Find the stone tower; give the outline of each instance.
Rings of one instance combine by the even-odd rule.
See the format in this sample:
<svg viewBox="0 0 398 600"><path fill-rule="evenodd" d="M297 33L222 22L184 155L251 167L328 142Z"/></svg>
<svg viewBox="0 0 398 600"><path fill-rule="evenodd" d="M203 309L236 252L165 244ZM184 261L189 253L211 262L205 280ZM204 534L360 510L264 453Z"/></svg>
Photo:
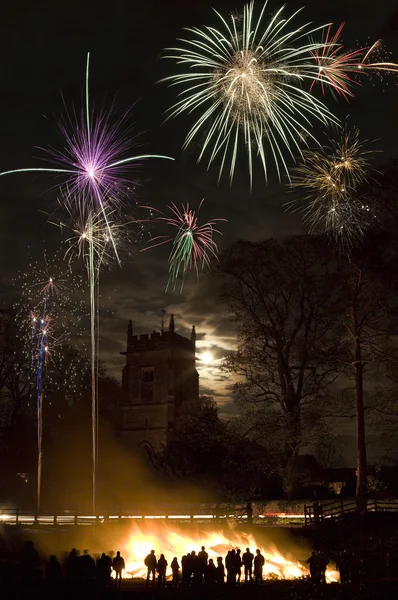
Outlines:
<svg viewBox="0 0 398 600"><path fill-rule="evenodd" d="M127 331L127 350L121 354L126 355L126 362L122 374L122 383L124 402L121 408L121 434L132 447L141 447L158 450L165 444L177 418L182 403L188 401L197 401L199 397L199 379L195 364L195 344L196 340L195 327L192 328L191 339L182 336L175 332L174 314L171 316L168 330L133 336L133 326L130 320Z"/></svg>

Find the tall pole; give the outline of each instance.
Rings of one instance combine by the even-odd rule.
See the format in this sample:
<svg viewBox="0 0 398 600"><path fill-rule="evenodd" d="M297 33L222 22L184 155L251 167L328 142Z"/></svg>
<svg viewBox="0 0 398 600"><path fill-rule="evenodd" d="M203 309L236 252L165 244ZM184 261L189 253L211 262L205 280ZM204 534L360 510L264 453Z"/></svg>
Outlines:
<svg viewBox="0 0 398 600"><path fill-rule="evenodd" d="M354 359L353 364L355 383L356 426L357 460L357 472L356 495L357 510L360 512L366 511L367 505L367 465L364 404L363 383L363 366L361 342L361 329L358 317L358 298L362 284L362 273L359 269L357 284L352 304L352 325L354 341Z"/></svg>
<svg viewBox="0 0 398 600"><path fill-rule="evenodd" d="M90 212L88 227L89 253L89 276L90 298L90 328L91 350L91 407L92 441L92 505L93 515L96 515L96 486L97 464L97 412L96 377L96 309L95 276L93 226L93 218Z"/></svg>
<svg viewBox="0 0 398 600"><path fill-rule="evenodd" d="M38 334L38 348L37 371L37 456L37 482L36 505L36 512L39 513L41 506L41 494L42 472L42 460L43 452L42 445L43 423L43 412L42 408L43 400L43 393L42 389L43 383L43 370L45 359L45 354L47 350L47 325L46 318L47 302L49 291L49 286L53 283L51 278L47 287L43 298L43 307Z"/></svg>

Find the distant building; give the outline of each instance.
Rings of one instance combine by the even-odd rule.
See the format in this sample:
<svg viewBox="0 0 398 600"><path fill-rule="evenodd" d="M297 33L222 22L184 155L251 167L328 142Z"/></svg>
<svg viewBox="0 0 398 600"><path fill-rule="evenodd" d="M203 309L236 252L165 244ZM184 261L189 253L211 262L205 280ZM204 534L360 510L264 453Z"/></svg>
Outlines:
<svg viewBox="0 0 398 600"><path fill-rule="evenodd" d="M175 332L174 314L171 316L168 330L149 334L133 335L133 324L129 321L127 332L127 350L121 354L126 355L126 362L122 374L122 384L124 400L120 408L121 416L120 430L123 437L132 447L139 447L149 450L153 449L158 450L166 443L177 418L182 403L189 401L199 401L199 379L195 363L195 353L196 333L193 325L190 340Z"/></svg>

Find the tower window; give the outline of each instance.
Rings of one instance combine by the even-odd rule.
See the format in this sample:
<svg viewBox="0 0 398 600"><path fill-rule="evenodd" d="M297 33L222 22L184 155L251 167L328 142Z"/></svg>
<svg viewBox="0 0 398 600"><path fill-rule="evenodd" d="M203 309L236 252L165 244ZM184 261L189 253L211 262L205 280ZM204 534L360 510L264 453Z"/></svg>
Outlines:
<svg viewBox="0 0 398 600"><path fill-rule="evenodd" d="M141 381L144 383L153 383L154 381L154 367L143 367L141 370Z"/></svg>
<svg viewBox="0 0 398 600"><path fill-rule="evenodd" d="M152 402L153 400L154 376L154 367L143 367L141 370L141 401Z"/></svg>

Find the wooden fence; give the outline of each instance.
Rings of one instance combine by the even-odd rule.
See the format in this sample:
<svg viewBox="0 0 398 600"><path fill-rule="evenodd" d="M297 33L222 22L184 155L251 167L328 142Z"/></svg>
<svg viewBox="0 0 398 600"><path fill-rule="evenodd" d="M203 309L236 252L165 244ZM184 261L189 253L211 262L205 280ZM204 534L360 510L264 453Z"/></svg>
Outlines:
<svg viewBox="0 0 398 600"><path fill-rule="evenodd" d="M310 525L328 519L337 519L342 518L345 514L356 513L357 507L355 500L349 499L346 500L342 499L341 500L314 504L304 506L304 516L306 525ZM377 499L375 498L367 501L367 512L391 512L398 513L398 499Z"/></svg>

